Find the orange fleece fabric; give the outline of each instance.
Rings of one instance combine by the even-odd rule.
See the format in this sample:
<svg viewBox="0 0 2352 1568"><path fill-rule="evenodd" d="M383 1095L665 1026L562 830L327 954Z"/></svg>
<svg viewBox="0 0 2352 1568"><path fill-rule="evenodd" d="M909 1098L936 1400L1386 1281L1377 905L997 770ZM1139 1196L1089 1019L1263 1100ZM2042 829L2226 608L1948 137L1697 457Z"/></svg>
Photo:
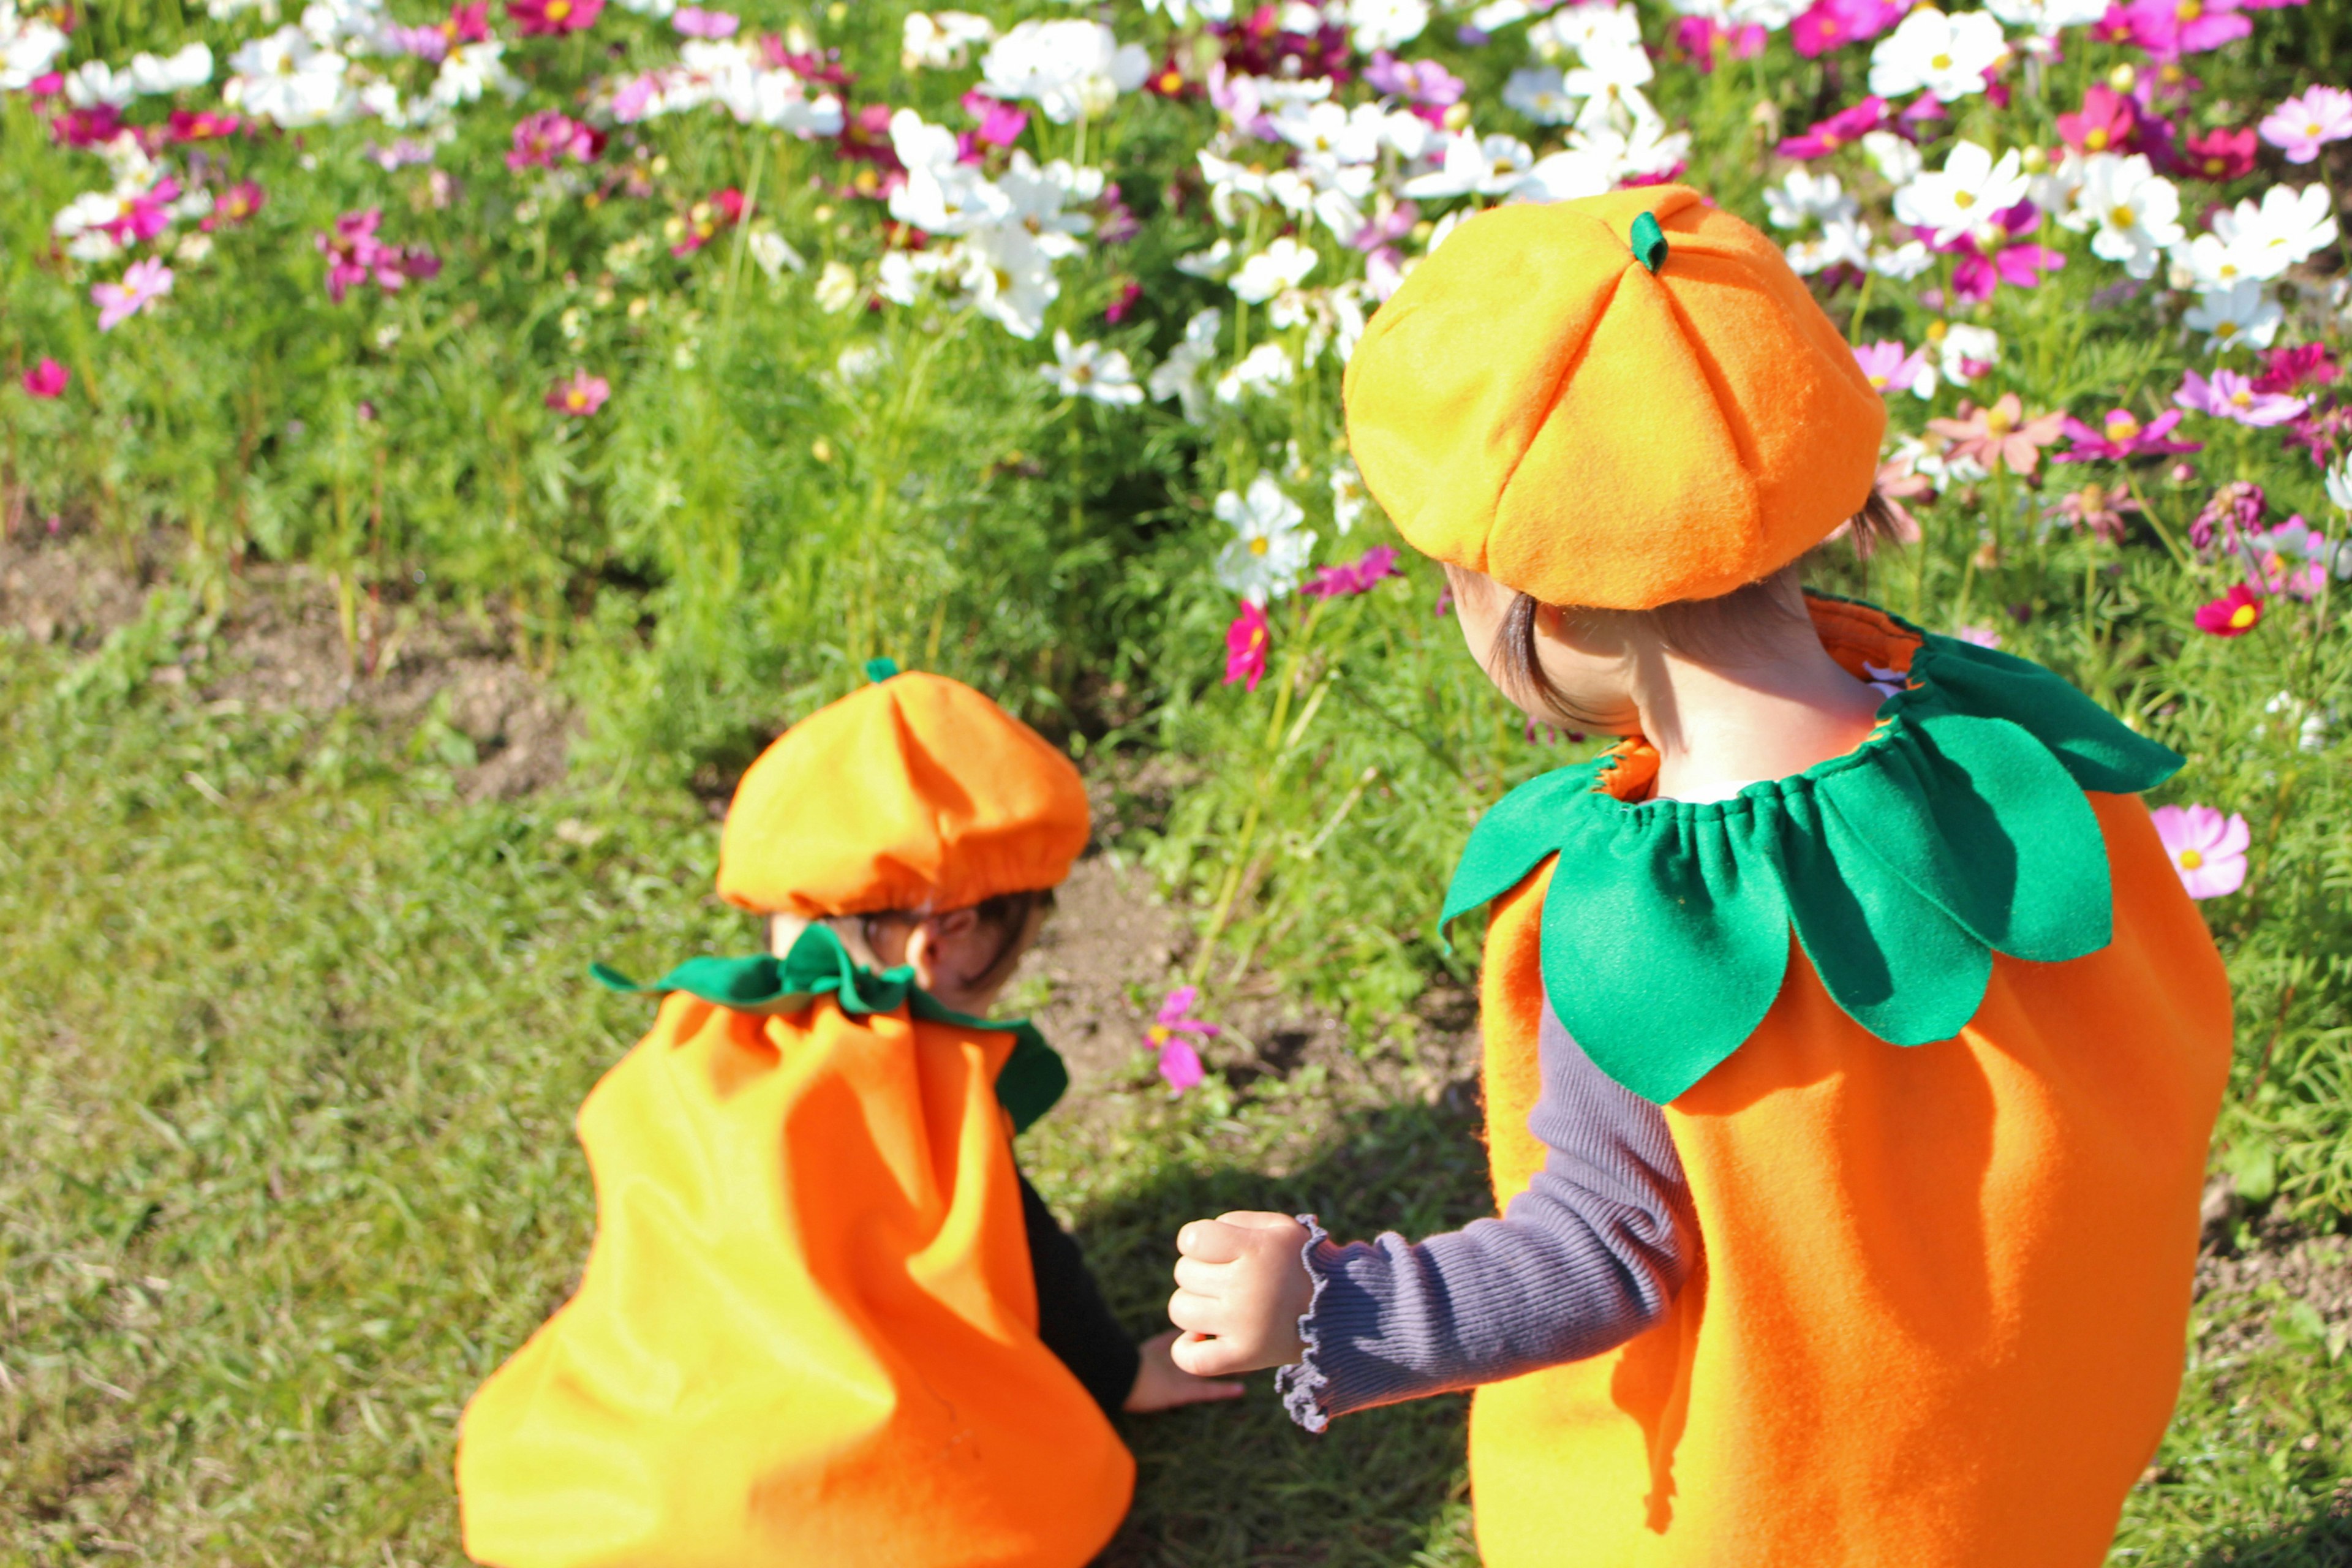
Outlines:
<svg viewBox="0 0 2352 1568"><path fill-rule="evenodd" d="M1769 238L1685 186L1659 185L1554 204L1503 205L1470 218L1415 269L1373 318L1345 373L1349 443L1367 485L1409 542L1432 558L1479 571L1548 605L1636 609L1730 593L1791 563L1858 511L1871 493L1886 414L1846 342ZM1667 251L1653 275L1634 255L1630 230L1644 212L1660 224Z"/></svg>
<svg viewBox="0 0 2352 1568"><path fill-rule="evenodd" d="M1469 1447L1478 1542L1490 1568L2093 1568L2104 1560L2124 1499L2166 1429L2184 1359L2205 1154L2231 1052L2231 999L2220 959L2137 796L2092 795L2114 875L2115 940L2096 954L2049 965L1997 955L1985 1004L1958 1038L1904 1049L1876 1039L1837 1008L1793 938L1784 989L1755 1035L1664 1111L1687 1177L1704 1260L1663 1321L1617 1351L1477 1390ZM1482 979L1488 1135L1498 1205L1525 1188L1545 1156L1526 1123L1539 1091L1540 909L1555 860L1496 904Z"/></svg>
<svg viewBox="0 0 2352 1568"><path fill-rule="evenodd" d="M457 1468L466 1552L499 1568L1082 1568L1111 1537L1131 1496L1134 1463L1094 1401L1042 1342L1013 1160L992 1089L1013 1036L908 1019L905 1012L846 1017L829 997L789 1016L732 1011L681 993L666 999L652 1032L591 1092L578 1122L597 1189L599 1227L578 1292L479 1391L463 1415Z"/></svg>
<svg viewBox="0 0 2352 1568"><path fill-rule="evenodd" d="M792 727L756 760L735 792L722 834L717 889L724 900L745 910L813 919L896 910L929 912L967 907L1001 894L1050 889L1062 881L1088 838L1090 817L1084 784L1069 759L979 691L944 676L908 671L863 688Z"/></svg>

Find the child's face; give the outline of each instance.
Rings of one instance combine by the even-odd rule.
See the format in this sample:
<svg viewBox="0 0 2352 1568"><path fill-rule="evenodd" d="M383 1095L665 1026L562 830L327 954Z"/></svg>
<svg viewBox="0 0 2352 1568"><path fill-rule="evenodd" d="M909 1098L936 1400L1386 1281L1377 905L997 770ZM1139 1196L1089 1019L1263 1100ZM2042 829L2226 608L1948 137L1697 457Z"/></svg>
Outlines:
<svg viewBox="0 0 2352 1568"><path fill-rule="evenodd" d="M1538 609L1534 641L1538 660L1569 712L1555 711L1538 691L1515 677L1514 651L1503 646L1506 622L1517 595L1482 573L1447 563L1455 615L1469 652L1502 693L1535 721L1550 723L1567 722L1622 734L1636 733L1640 725L1633 697L1637 656L1622 635L1609 629L1589 630L1549 606Z"/></svg>
<svg viewBox="0 0 2352 1568"><path fill-rule="evenodd" d="M917 984L948 1007L977 1016L986 1016L1018 967L1018 960L1036 942L1051 907L1042 900L1029 910L1023 927L1008 942L1002 928L981 921L971 908L950 910L916 920L840 921L833 923L855 963L877 970L911 966ZM779 914L769 917L769 946L775 956L784 956L810 922L796 917Z"/></svg>

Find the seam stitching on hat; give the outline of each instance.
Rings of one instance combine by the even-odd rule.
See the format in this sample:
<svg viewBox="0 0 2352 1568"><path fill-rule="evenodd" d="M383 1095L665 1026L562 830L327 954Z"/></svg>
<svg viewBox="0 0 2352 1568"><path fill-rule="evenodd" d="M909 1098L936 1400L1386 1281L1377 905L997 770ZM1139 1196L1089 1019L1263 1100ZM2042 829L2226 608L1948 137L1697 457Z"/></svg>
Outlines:
<svg viewBox="0 0 2352 1568"><path fill-rule="evenodd" d="M1547 395L1544 406L1548 410L1555 405L1567 380L1584 357L1600 321L1613 303L1615 293L1623 287L1626 271L1622 269L1612 281L1608 296L1599 302L1591 316L1584 334L1564 356L1561 367ZM1496 490L1496 510L1498 514L1516 480L1517 473L1530 453L1536 438L1530 434ZM1492 518L1486 541L1482 541L1482 553L1487 561L1488 575L1492 575ZM1628 252L1626 270L1640 265ZM1545 420L1536 421L1538 434Z"/></svg>

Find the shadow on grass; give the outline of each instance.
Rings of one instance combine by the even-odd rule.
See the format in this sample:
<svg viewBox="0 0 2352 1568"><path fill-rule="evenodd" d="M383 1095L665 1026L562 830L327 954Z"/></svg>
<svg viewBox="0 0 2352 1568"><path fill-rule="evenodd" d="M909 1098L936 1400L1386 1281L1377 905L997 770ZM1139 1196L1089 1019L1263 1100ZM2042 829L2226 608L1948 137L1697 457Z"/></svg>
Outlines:
<svg viewBox="0 0 2352 1568"><path fill-rule="evenodd" d="M2249 1532L2209 1548L2196 1561L2196 1568L2352 1568L2352 1496L2339 1495L2302 1525L2278 1533L2263 1534Z"/></svg>
<svg viewBox="0 0 2352 1568"><path fill-rule="evenodd" d="M1123 1431L1139 1463L1136 1505L1098 1568L1226 1568L1230 1565L1469 1563L1465 1455L1465 1396L1444 1396L1346 1417L1318 1437L1296 1426L1282 1411L1267 1374L1257 1374L1244 1401L1124 1421ZM1240 1207L1315 1213L1339 1237L1365 1237L1391 1227L1415 1237L1493 1213L1475 1110L1458 1094L1443 1105L1397 1104L1347 1116L1322 1154L1295 1171L1274 1176L1242 1169L1172 1170L1085 1214L1077 1232L1110 1301L1132 1328L1148 1332L1164 1325L1175 1232L1187 1220Z"/></svg>

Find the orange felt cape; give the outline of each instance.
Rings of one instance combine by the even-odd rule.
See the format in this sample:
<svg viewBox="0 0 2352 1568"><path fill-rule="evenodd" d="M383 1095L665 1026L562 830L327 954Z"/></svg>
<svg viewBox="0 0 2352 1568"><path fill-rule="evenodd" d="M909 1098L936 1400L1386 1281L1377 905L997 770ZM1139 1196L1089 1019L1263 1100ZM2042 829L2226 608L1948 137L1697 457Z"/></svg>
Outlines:
<svg viewBox="0 0 2352 1568"><path fill-rule="evenodd" d="M2091 1568L2104 1560L2125 1496L2165 1431L2183 1362L2205 1152L2231 1057L2231 1000L2220 959L2137 797L2090 794L2112 880L2113 937L2087 956L2043 963L1994 952L1982 1004L1955 1037L1901 1048L1872 1035L1834 999L1794 934L1777 998L1736 1049L1663 1108L1687 1179L1704 1258L1662 1321L1615 1352L1478 1389L1472 1407L1470 1457L1477 1538L1488 1568ZM1492 1176L1499 1206L1525 1189L1546 1155L1526 1124L1540 1089L1536 1038L1545 998L1542 914L1552 883L1583 868L1548 859L1495 905L1481 983ZM1907 671L1919 637L1866 606L1815 604L1826 647L1858 676L1869 663ZM1648 782L1638 743L1601 778L1604 792L1628 796Z"/></svg>
<svg viewBox="0 0 2352 1568"><path fill-rule="evenodd" d="M478 1392L464 1415L457 1467L466 1551L496 1568L1078 1568L1100 1551L1127 1510L1134 1463L1092 1398L1043 1343L998 1076L1015 1043L1010 1032L913 1017L905 1006L853 1016L835 995L786 998L775 1012L736 1010L680 992L667 998L650 1034L594 1088L578 1118L598 1195L599 1226L578 1291Z"/></svg>

